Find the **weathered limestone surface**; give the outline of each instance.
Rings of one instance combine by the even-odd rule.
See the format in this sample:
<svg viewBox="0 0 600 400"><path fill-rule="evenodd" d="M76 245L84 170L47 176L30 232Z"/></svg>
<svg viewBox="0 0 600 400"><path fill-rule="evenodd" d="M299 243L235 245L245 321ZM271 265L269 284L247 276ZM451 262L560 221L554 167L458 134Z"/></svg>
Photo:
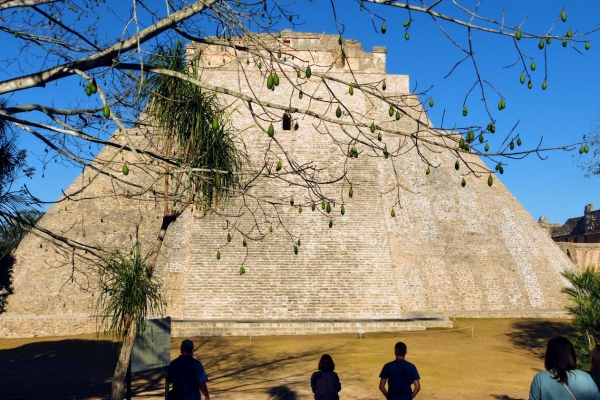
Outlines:
<svg viewBox="0 0 600 400"><path fill-rule="evenodd" d="M460 186L463 170L455 171L453 155L426 153L435 166L430 175L424 175L425 166L410 142L383 134L383 140L391 150L403 145L408 153L388 160L357 144L359 159L347 159L341 155L351 139L337 125L292 113L299 130L281 131L280 110L262 110L254 103L255 113L276 121L276 138L281 147L273 144L251 117L247 104L222 94L221 98L231 112L232 124L239 129L255 166L282 161L286 171L291 161L316 165L320 179L335 178L347 171L347 179L322 188L324 194L335 201L331 215L310 209L313 199L305 189L263 176L250 191L254 196L288 203L292 195L296 205L266 211L256 228L265 233L271 224L275 230L262 241L248 240L248 247L241 246L242 239L222 217L188 210L170 228L160 256L158 274L163 283L175 334L282 334L415 329L448 324L447 316L506 317L535 317L562 316L565 299L559 290L566 284L559 273L574 266L497 178L490 189L484 179L466 176L466 188ZM8 311L0 316L0 337L67 334L92 329L95 268L78 265L72 278L72 254L29 234L17 250L13 294L9 299ZM126 190L97 177L83 193L75 193L91 175L86 171L66 192L81 201L64 201L51 208L40 223L83 242L125 247L131 245L137 222L144 249L149 249L158 230L159 205L150 197L138 202L117 197L113 192ZM405 111L426 127L430 122L415 96L409 95L409 77L385 74L385 49L377 48L366 54L358 42L345 40L346 58L341 60L336 36L284 32L280 44L296 49L295 62L310 62L313 73L328 71L343 80L351 81L350 67L360 82L381 83L385 78L388 95L394 95ZM285 78L274 92L267 90L264 76L253 64L224 54L218 47L190 47L203 71L202 81L259 97L263 101L288 98L291 107L309 108L308 95L299 100L297 91ZM351 97L345 84L329 81L329 87L360 122L414 132L417 123L406 117L397 120L388 117L388 104L367 98L357 89ZM242 231L254 224L250 211L257 205L249 195L243 208L239 198L222 210L223 214L243 214L237 221ZM327 99L327 89L315 79L303 86L304 93ZM334 118L336 105L312 104L310 110ZM131 173L125 179L150 181L129 157ZM98 158L120 157L115 150L104 149ZM394 187L400 186L400 205L395 203ZM303 242L294 256L293 246L298 237ZM247 273L241 277L238 271L243 262ZM226 233L231 232L234 240L227 245ZM295 81L295 71L284 69L286 73ZM347 194L350 183L355 193L351 199ZM395 208L396 218L390 218L390 209ZM220 262L214 256L219 249L222 255ZM347 214L339 214L343 202ZM125 139L117 135L113 138L120 143ZM333 219L333 228L328 227L329 216ZM351 120L345 111L341 120Z"/></svg>

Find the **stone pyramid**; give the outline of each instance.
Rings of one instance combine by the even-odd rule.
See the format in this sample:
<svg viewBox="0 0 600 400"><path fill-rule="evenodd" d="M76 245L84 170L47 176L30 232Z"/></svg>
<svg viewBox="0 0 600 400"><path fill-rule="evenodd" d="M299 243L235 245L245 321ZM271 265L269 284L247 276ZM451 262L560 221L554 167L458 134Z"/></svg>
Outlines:
<svg viewBox="0 0 600 400"><path fill-rule="evenodd" d="M449 325L448 317L544 317L564 315L565 298L560 291L565 284L560 272L575 267L496 177L492 188L485 180L454 169L456 158L449 152L434 152L383 133L382 141L391 149L401 148L404 155L387 159L358 144L359 158L340 157L340 146L348 146L348 135L337 125L292 112L293 124L298 123L298 130L283 131L276 122L276 147L264 131L257 128L246 101L219 94L230 111L231 123L239 130L254 166L281 161L285 172L291 160L298 165L312 165L321 181L345 175L339 182L320 187L323 196L334 200L331 215L320 209L310 211L314 199L306 188L266 177L257 180L244 198L237 198L210 214L188 210L170 227L160 255L157 274L164 288L175 335L282 334L404 330ZM17 250L13 278L14 293L9 297L7 311L0 315L0 337L73 334L94 331L95 267L85 260L85 251L67 248L38 233L29 233ZM386 82L386 95L396 96L411 118L389 119L387 103L356 93L350 97L347 85L329 80L327 88L315 78L302 86L314 99L334 93L355 114L378 125L412 133L430 123L416 96L410 95L408 76L385 74L386 48L376 47L369 54L357 41L345 40L342 54L336 36L285 31L273 44L286 46L286 53L298 60L309 60L313 71L363 83ZM81 243L128 248L132 243L137 225L142 244L148 251L156 235L161 206L149 195L137 201L114 195L127 190L126 182L144 182L152 179L135 166L135 160L130 160L130 174L117 184L87 168L65 192L67 196L49 210L39 224ZM187 52L203 69L202 82L258 97L265 104L282 98L293 107L309 108L309 95L300 100L297 90L284 81L275 91L267 90L262 71L246 66L246 56L228 54L216 46L190 44ZM323 103L310 106L313 113L335 117L335 109ZM97 155L96 161L122 157L115 148L105 148ZM293 196L296 204L255 212L259 204L288 203ZM423 155L436 167L426 176ZM113 143L126 143L123 135L115 132ZM250 232L245 248L239 231ZM468 156L471 163L483 163L475 155ZM298 239L302 239L297 256L293 250ZM129 138L143 137L133 128ZM234 236L230 244L226 240L228 231ZM296 73L284 68L293 80ZM264 107L279 116L284 113ZM347 196L351 184L354 196ZM262 233L263 240L251 240ZM467 186L459 184L464 175ZM242 264L247 273L238 273Z"/></svg>

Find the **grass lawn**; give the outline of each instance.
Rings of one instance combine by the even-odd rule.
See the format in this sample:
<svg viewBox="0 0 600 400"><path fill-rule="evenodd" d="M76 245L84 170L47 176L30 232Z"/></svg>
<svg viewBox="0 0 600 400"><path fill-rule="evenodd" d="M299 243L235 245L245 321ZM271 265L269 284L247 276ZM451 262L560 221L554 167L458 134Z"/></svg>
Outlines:
<svg viewBox="0 0 600 400"><path fill-rule="evenodd" d="M547 340L554 335L570 333L570 322L562 320L504 319L456 319L456 328L473 327L474 337L471 337L471 329L389 333L367 333L364 340L354 334L298 336L240 337L191 338L196 345L196 357L202 361L211 381L208 385L212 400L257 399L289 400L312 399L309 380L322 354L329 353L333 358L342 384L341 399L383 399L378 389L379 373L384 363L393 360L393 348L396 341L404 341L408 347L407 360L415 364L421 376L421 391L417 399L489 399L506 400L527 399L529 385L534 374L543 368L543 356ZM108 340L95 340L92 335L71 337L0 340L0 399L64 399L105 398L110 390L110 381L118 353L118 345ZM164 370L134 374L133 398L159 399L164 383ZM174 338L171 345L171 357L176 358L181 338Z"/></svg>

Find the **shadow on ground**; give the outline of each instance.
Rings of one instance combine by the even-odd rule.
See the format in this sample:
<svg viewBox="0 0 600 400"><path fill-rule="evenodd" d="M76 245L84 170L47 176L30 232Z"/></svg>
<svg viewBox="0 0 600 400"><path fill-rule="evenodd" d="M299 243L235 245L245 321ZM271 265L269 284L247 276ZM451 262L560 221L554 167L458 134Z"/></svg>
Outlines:
<svg viewBox="0 0 600 400"><path fill-rule="evenodd" d="M112 377L119 353L119 344L109 340L77 339L66 339L25 344L16 348L0 350L0 399L66 399L109 398ZM297 375L307 371L299 371L296 367L298 362L318 358L321 353L306 352L289 355L266 355L260 359L243 349L230 347L220 341L207 338L195 338L196 348L196 357L201 360L207 370L211 371L209 389L213 392L219 393L215 386L218 382L226 387L227 393L259 393L268 394L272 400L298 400L298 394L291 388L299 383ZM164 386L165 368L151 370L132 374L132 397L138 397L145 393L162 393ZM178 353L179 342L172 342L171 349ZM272 374L276 369L280 374Z"/></svg>
<svg viewBox="0 0 600 400"><path fill-rule="evenodd" d="M526 400L526 399L518 397L513 397L506 395L496 395L492 394L491 397L497 400Z"/></svg>
<svg viewBox="0 0 600 400"><path fill-rule="evenodd" d="M271 400L295 400L300 397L293 387L297 385L306 385L302 377L314 371L314 365L310 364L310 369L304 370L299 366L318 359L324 353L333 352L339 345L313 351L296 352L291 354L263 354L259 356L241 347L232 348L224 342L212 340L208 338L193 338L196 348L195 354L202 362L206 370L217 371L209 377L212 384L218 387L227 387L226 392L230 394L257 393L266 393ZM219 393L222 392L211 385L211 392ZM279 371L275 375L273 371Z"/></svg>
<svg viewBox="0 0 600 400"><path fill-rule="evenodd" d="M68 339L56 341L48 341L26 344L16 348L0 350L0 398L40 399L67 398L105 397L110 390L111 377L115 367L119 349L117 344L111 341L97 340L82 340Z"/></svg>
<svg viewBox="0 0 600 400"><path fill-rule="evenodd" d="M297 400L298 396L296 392L290 389L287 386L283 385L282 386L278 386L270 388L267 392L271 396L269 400Z"/></svg>
<svg viewBox="0 0 600 400"><path fill-rule="evenodd" d="M571 336L574 332L569 320L561 321L535 320L524 319L517 321L512 325L513 332L506 334L514 346L523 349L528 350L535 356L541 359L544 358L546 348L548 340L556 335Z"/></svg>

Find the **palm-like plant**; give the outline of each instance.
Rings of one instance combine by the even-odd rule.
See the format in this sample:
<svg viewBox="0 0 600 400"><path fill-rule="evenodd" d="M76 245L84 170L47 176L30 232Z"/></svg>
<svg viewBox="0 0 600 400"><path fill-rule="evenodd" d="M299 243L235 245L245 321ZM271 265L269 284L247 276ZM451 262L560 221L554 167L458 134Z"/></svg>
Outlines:
<svg viewBox="0 0 600 400"><path fill-rule="evenodd" d="M563 276L568 279L571 285L562 289L563 293L568 295L572 303L565 307L574 317L572 322L577 334L573 341L579 356L580 363L585 366L589 360L590 352L593 347L600 342L600 276L593 269L589 268L582 273L570 271L563 272Z"/></svg>
<svg viewBox="0 0 600 400"><path fill-rule="evenodd" d="M228 197L236 183L236 177L247 157L240 143L236 143L234 133L228 126L224 112L214 94L205 93L197 86L175 77L154 73L145 80L144 95L147 103L146 112L154 128L148 136L149 140L158 141L157 146L167 159L175 157L171 163L164 163L163 193L157 192L164 204L162 222L152 251L143 263L145 268L127 269L117 254L110 258L110 266L131 272L115 275L115 279L106 282L117 287L112 293L115 298L102 304L104 315L112 315L112 326L123 334L123 344L113 378L112 399L123 398L125 377L135 336L146 315L141 311L150 308L154 303L161 304L159 295L149 288L157 258L169 226L191 205L207 211L215 200ZM148 62L150 66L166 69L197 78L199 72L186 62L185 45L177 40L172 47L158 49ZM142 296L136 299L135 303L123 289L133 281L133 274L142 274L137 279L136 288L144 287L148 290L137 289Z"/></svg>
<svg viewBox="0 0 600 400"><path fill-rule="evenodd" d="M172 76L157 74L153 74L146 80L146 86L148 103L147 112L157 126L161 141L166 155L176 154L176 169L168 165L165 177L164 197L171 215L178 216L189 204L195 204L202 209L208 209L215 199L227 198L229 191L236 183L235 177L246 158L241 142L236 142L234 133L228 126L225 115L215 95L203 92L200 87ZM185 74L198 79L200 74L193 65L186 62L183 42L177 41L169 49L160 49L149 61L150 65Z"/></svg>
<svg viewBox="0 0 600 400"><path fill-rule="evenodd" d="M137 321L137 332L143 331L145 326L144 322L148 313L161 313L164 303L161 295L160 286L152 276L146 263L148 257L141 254L140 249L140 243L136 242L130 254L125 254L117 249L99 263L98 273L99 281L99 295L96 302L98 311L97 316L100 324L106 327L108 331L117 336L126 331L132 321Z"/></svg>

